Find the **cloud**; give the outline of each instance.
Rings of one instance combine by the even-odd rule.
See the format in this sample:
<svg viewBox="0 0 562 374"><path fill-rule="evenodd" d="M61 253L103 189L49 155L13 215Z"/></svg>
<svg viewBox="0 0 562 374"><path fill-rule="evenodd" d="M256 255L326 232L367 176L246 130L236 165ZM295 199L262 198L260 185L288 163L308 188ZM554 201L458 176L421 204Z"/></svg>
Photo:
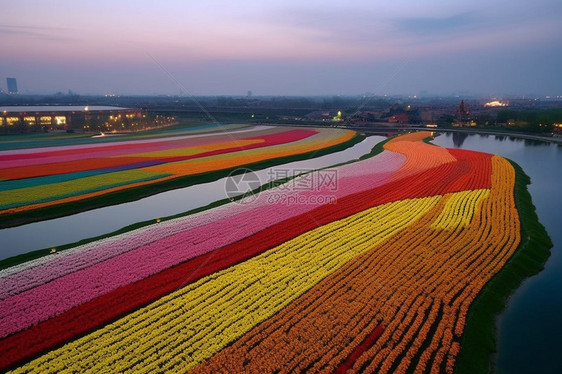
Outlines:
<svg viewBox="0 0 562 374"><path fill-rule="evenodd" d="M446 34L462 32L476 27L481 23L481 19L476 12L466 12L446 17L436 18L438 17L425 17L401 18L394 20L394 25L398 31L413 33L417 35L421 35L432 36L440 34Z"/></svg>
<svg viewBox="0 0 562 374"><path fill-rule="evenodd" d="M283 35L292 42L296 41L300 44L309 44L310 50L314 50L321 46L327 51L332 51L328 55L337 58L355 55L365 55L365 51L375 46L385 44L384 38L392 26L391 22L382 14L371 9L360 9L347 5L337 5L313 8L307 5L297 4L293 6L265 9L257 16L253 16L246 21L258 29L274 30L278 35ZM323 54L323 58L328 56Z"/></svg>
<svg viewBox="0 0 562 374"><path fill-rule="evenodd" d="M71 31L68 29L56 27L40 27L22 26L4 25L0 24L0 35L3 35L17 37L24 37L43 40L58 41L74 41L77 39L66 36L58 35L56 34L60 33L68 33Z"/></svg>

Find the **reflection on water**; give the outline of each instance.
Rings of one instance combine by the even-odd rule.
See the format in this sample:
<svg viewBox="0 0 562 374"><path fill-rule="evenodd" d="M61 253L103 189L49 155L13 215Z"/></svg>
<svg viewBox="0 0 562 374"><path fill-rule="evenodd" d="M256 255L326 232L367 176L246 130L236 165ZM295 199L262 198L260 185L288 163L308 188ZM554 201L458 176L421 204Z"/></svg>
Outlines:
<svg viewBox="0 0 562 374"><path fill-rule="evenodd" d="M452 134L452 138L454 146L458 148L462 147L462 146L464 142L468 136L468 134L463 132L455 132Z"/></svg>
<svg viewBox="0 0 562 374"><path fill-rule="evenodd" d="M530 139L525 139L524 141L526 146L541 146L545 145L545 142L540 140Z"/></svg>
<svg viewBox="0 0 562 374"><path fill-rule="evenodd" d="M227 198L225 190L225 177L216 181L169 191L131 202L102 208L60 218L0 230L0 259L6 258L29 251L72 243L82 239L101 235L112 232L133 223L181 213L197 208L205 206L215 201ZM387 138L380 136L371 136L346 150L307 160L293 162L275 167L290 170L302 170L326 167L358 158L363 155L369 153L374 146ZM266 184L274 173L270 168L256 172L262 184Z"/></svg>
<svg viewBox="0 0 562 374"><path fill-rule="evenodd" d="M526 280L513 294L505 311L498 320L499 336L496 369L497 373L562 373L562 318L562 243L562 231L559 226L562 221L562 199L560 199L560 186L562 186L562 146L546 142L508 137L509 141L478 135L468 135L461 148L497 154L517 162L531 178L529 189L541 223L545 226L554 244L551 255L542 272L535 276ZM447 147L456 147L453 137L449 134L436 137L433 143Z"/></svg>

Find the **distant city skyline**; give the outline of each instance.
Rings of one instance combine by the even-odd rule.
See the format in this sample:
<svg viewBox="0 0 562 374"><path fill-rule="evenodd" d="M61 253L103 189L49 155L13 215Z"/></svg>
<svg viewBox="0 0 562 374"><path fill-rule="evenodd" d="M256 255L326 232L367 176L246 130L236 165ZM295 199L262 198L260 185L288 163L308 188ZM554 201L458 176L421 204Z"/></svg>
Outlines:
<svg viewBox="0 0 562 374"><path fill-rule="evenodd" d="M45 94L73 91L82 94L149 95L153 94L232 95L300 95L417 94L440 95L463 92L479 95L562 95L562 24L562 4L559 0L463 1L424 0L414 3L404 0L394 2L314 0L304 3L296 0L259 2L246 0L231 2L216 0L198 3L188 2L113 1L99 0L95 2L4 0L0 17L0 46L5 53L0 61L0 77L17 77L19 92Z"/></svg>

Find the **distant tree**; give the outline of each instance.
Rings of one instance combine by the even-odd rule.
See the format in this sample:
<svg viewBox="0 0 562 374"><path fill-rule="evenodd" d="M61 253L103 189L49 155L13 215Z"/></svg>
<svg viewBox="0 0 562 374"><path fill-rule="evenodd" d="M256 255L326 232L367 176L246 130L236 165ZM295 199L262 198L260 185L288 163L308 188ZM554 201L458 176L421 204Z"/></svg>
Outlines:
<svg viewBox="0 0 562 374"><path fill-rule="evenodd" d="M555 109L537 110L522 110L518 111L512 110L503 110L498 112L497 119L498 123L507 123L511 124L521 131L540 132L552 132L554 123L562 122L562 109L556 108Z"/></svg>
<svg viewBox="0 0 562 374"><path fill-rule="evenodd" d="M481 114L477 116L474 119L477 124L477 126L483 127L487 126L491 126L495 124L495 120L493 116L486 114Z"/></svg>
<svg viewBox="0 0 562 374"><path fill-rule="evenodd" d="M437 118L436 124L440 127L451 127L454 120L454 116L449 114L443 114L438 120Z"/></svg>

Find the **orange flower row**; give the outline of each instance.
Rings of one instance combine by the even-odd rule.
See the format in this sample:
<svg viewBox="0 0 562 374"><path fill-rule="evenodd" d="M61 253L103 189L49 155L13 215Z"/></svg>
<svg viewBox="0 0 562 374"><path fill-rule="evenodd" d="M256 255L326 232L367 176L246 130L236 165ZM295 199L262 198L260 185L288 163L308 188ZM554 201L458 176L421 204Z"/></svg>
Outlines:
<svg viewBox="0 0 562 374"><path fill-rule="evenodd" d="M161 173L163 177L153 180L130 183L98 191L80 194L40 203L34 203L1 210L0 214L9 214L33 210L41 208L84 200L123 190L167 181L177 178L232 168L244 165L278 158L306 153L344 143L355 136L355 131L335 130L333 131L322 131L306 139L291 143L274 145L261 148L243 150L224 154L210 156L186 161L174 162L148 167L143 167L137 170ZM82 160L79 162L88 162Z"/></svg>
<svg viewBox="0 0 562 374"><path fill-rule="evenodd" d="M357 359L350 371L405 373L410 370L440 372L452 372L460 341L468 308L482 288L505 263L519 244L519 221L513 198L514 170L505 159L496 156L492 158L492 186L488 193L479 197L472 219L468 223L444 229L434 226L453 194L443 196L438 204L415 223L349 263L270 319L262 323L233 344L194 369L196 373L266 371L332 371L339 367L375 326L384 323L385 329L372 346Z"/></svg>

